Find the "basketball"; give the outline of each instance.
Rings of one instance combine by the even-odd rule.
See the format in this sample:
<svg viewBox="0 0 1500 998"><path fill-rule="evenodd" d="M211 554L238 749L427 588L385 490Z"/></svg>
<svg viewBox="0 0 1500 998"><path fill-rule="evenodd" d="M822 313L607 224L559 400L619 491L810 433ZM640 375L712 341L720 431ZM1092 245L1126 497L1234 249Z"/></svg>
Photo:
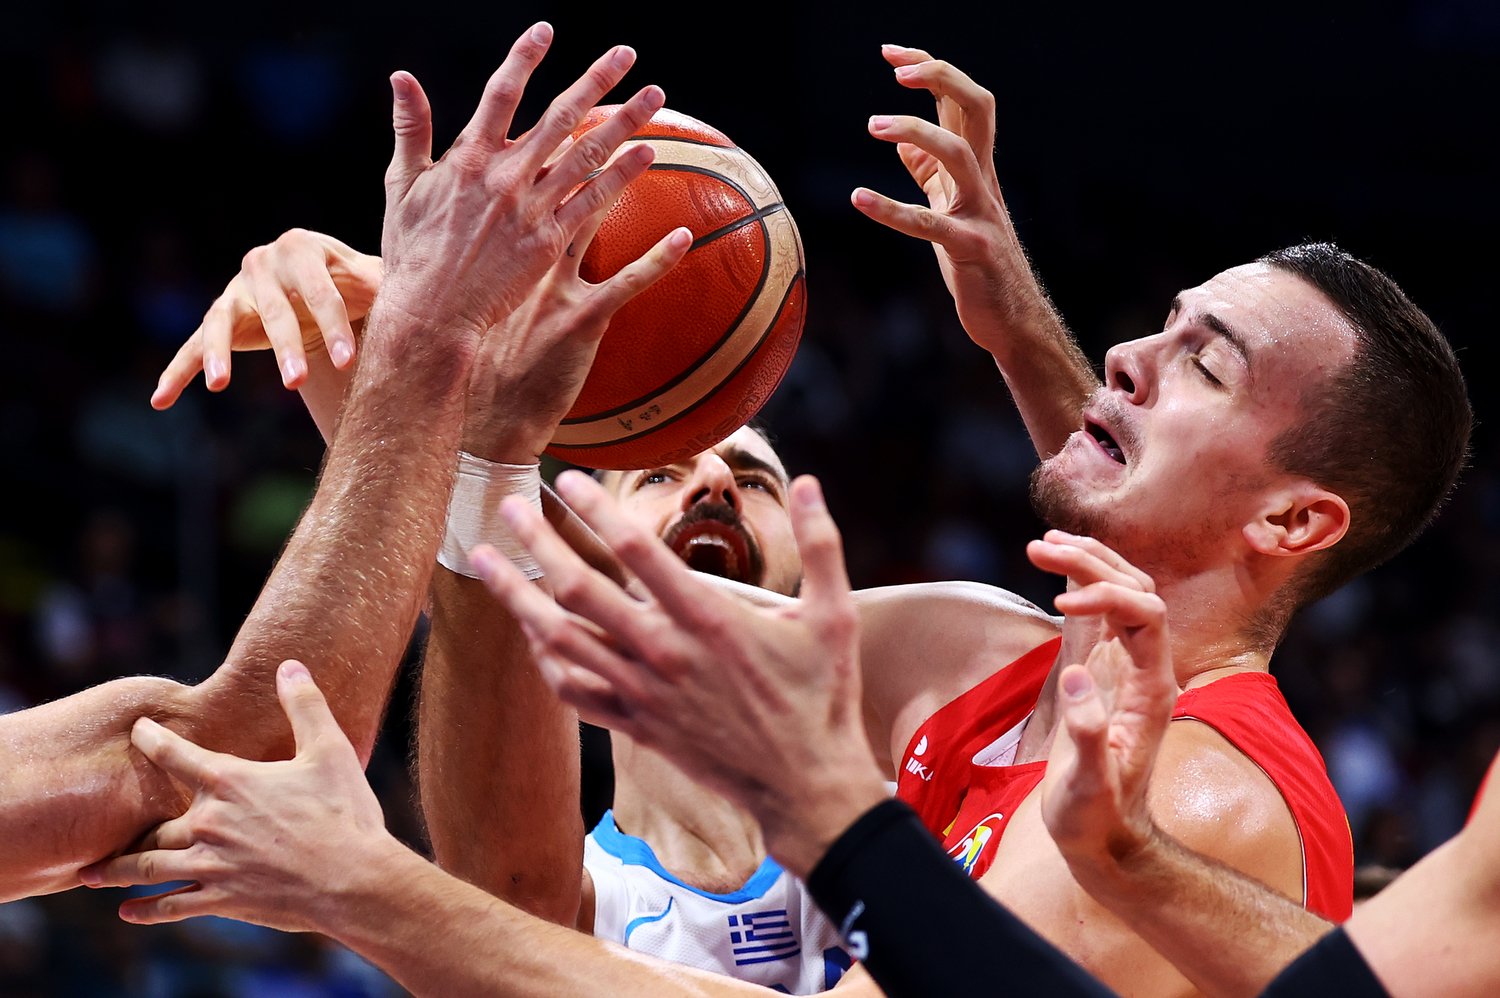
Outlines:
<svg viewBox="0 0 1500 998"><path fill-rule="evenodd" d="M758 163L718 130L685 114L663 109L621 148L649 142L657 154L648 171L629 185L605 219L581 261L580 274L593 284L608 279L677 226L689 227L695 241L678 266L619 310L604 334L593 367L546 453L573 464L599 469L637 469L670 464L717 444L754 417L778 386L793 359L806 318L805 265L800 235L774 183ZM615 113L618 105L595 108L574 133L580 135Z"/></svg>

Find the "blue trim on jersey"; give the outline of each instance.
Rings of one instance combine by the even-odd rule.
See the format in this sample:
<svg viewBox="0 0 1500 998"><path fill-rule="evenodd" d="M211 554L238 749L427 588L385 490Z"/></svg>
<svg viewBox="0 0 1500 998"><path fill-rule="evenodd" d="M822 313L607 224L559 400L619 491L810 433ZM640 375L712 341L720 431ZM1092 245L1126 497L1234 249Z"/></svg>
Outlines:
<svg viewBox="0 0 1500 998"><path fill-rule="evenodd" d="M769 856L739 890L728 894L714 894L685 883L666 871L649 845L641 839L621 832L615 824L612 811L607 809L592 832L595 841L602 849L625 864L645 867L664 880L707 899L728 904L738 904L759 899L773 886L783 873L783 869Z"/></svg>
<svg viewBox="0 0 1500 998"><path fill-rule="evenodd" d="M624 932L623 943L628 946L631 934L642 925L653 923L662 920L670 913L674 899L669 897L668 904L662 912L656 915L640 916L627 923Z"/></svg>

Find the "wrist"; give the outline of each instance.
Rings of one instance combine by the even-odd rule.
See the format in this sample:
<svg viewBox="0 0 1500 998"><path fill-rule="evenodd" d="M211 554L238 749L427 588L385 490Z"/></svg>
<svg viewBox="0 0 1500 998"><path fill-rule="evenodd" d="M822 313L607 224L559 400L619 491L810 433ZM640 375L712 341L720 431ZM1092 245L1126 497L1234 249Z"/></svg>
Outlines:
<svg viewBox="0 0 1500 998"><path fill-rule="evenodd" d="M530 579L541 578L542 571L528 550L513 534L500 513L500 503L509 495L520 495L537 509L541 509L541 469L537 463L508 464L490 461L460 451L443 539L436 560L451 572L471 578L480 577L468 559L469 552L481 544L489 544L510 560Z"/></svg>
<svg viewBox="0 0 1500 998"><path fill-rule="evenodd" d="M433 314L433 308L410 307L406 299L397 294L386 295L383 288L365 318L361 344L364 354L360 366L385 364L406 375L434 369L460 373L465 387L484 329L472 322L451 314Z"/></svg>
<svg viewBox="0 0 1500 998"><path fill-rule="evenodd" d="M1091 894L1102 899L1109 897L1128 897L1142 892L1143 886L1158 868L1170 843L1152 821L1145 830L1137 831L1125 826L1101 838L1094 838L1084 847L1075 842L1057 842L1075 879Z"/></svg>
<svg viewBox="0 0 1500 998"><path fill-rule="evenodd" d="M790 872L804 880L834 843L862 815L889 796L885 782L873 766L860 765L852 771L849 767L825 766L808 775L797 794L783 794L784 788L770 788L778 799L778 807L764 809L767 813L760 817L768 850Z"/></svg>
<svg viewBox="0 0 1500 998"><path fill-rule="evenodd" d="M341 841L331 860L332 870L325 867L319 876L318 889L308 893L306 911L313 930L346 942L358 937L365 927L385 924L392 885L409 882L405 871L426 864L423 859L381 828L365 835Z"/></svg>

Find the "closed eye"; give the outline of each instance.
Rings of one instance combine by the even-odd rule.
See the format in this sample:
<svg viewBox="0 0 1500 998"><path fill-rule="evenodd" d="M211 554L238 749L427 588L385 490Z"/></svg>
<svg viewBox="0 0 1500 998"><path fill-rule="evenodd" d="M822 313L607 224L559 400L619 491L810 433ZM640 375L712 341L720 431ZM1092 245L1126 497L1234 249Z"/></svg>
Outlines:
<svg viewBox="0 0 1500 998"><path fill-rule="evenodd" d="M1204 365L1200 358L1194 357L1192 361L1194 365L1210 383L1216 387L1222 387L1223 383Z"/></svg>

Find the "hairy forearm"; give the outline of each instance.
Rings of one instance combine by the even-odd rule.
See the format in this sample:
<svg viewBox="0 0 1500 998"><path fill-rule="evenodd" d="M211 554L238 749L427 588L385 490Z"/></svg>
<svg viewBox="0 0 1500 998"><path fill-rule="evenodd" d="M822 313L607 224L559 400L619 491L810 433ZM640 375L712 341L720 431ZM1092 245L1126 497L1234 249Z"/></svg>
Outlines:
<svg viewBox="0 0 1500 998"><path fill-rule="evenodd" d="M185 733L207 747L251 758L283 757L291 752L291 737L274 696L274 670L281 660L294 657L306 662L361 757L368 757L393 679L426 592L451 483L472 341L416 327L414 320L398 313L382 314L376 306L358 373L314 496L219 670L199 688L199 708Z"/></svg>
<svg viewBox="0 0 1500 998"><path fill-rule="evenodd" d="M1104 857L1087 860L1070 856L1070 867L1081 885L1177 967L1195 985L1209 996L1255 996L1288 964L1332 928L1332 924L1261 883L1225 865L1191 851L1158 830L1147 844L1118 863Z"/></svg>
<svg viewBox="0 0 1500 998"><path fill-rule="evenodd" d="M0 717L0 843L0 901L77 887L77 869L124 848L150 824L179 813L186 805L184 793L131 747L128 734L136 719L144 715L166 724L182 718L188 688L166 679L135 677L113 681L44 705Z"/></svg>
<svg viewBox="0 0 1500 998"><path fill-rule="evenodd" d="M604 990L619 996L766 995L768 990L727 978L658 961L529 915L468 884L453 878L392 841L383 848L378 861L361 863L364 872L344 890L320 902L319 929L374 962L416 995L552 996Z"/></svg>
<svg viewBox="0 0 1500 998"><path fill-rule="evenodd" d="M443 869L537 915L572 926L578 914L584 829L579 806L580 758L577 716L543 684L517 622L499 606L480 583L439 567L433 579L431 626L421 680L418 750L419 782L423 809L436 860Z"/></svg>
<svg viewBox="0 0 1500 998"><path fill-rule="evenodd" d="M1059 451L1070 434L1080 428L1082 407L1099 383L1093 369L1040 282L1013 231L1007 223L1002 242L969 290L978 293L958 295L959 317L970 337L990 352L1002 374L1039 455L1045 458Z"/></svg>
<svg viewBox="0 0 1500 998"><path fill-rule="evenodd" d="M1069 435L1080 428L1083 406L1099 383L1089 362L1061 322L1046 322L1025 339L1025 347L994 356L1038 454L1043 458L1050 457L1063 447Z"/></svg>

